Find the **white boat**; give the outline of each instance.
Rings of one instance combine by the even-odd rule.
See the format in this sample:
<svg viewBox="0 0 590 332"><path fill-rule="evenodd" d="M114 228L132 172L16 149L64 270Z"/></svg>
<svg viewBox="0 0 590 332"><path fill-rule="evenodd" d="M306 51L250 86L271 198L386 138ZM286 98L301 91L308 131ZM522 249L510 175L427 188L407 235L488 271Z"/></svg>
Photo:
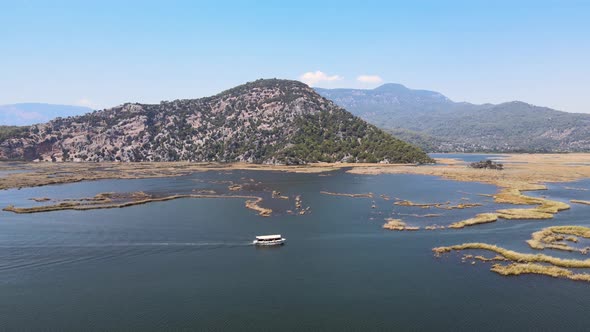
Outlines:
<svg viewBox="0 0 590 332"><path fill-rule="evenodd" d="M268 235L256 236L256 238L253 242L254 245L263 246L267 246L282 245L287 240L284 238L279 234L276 235Z"/></svg>

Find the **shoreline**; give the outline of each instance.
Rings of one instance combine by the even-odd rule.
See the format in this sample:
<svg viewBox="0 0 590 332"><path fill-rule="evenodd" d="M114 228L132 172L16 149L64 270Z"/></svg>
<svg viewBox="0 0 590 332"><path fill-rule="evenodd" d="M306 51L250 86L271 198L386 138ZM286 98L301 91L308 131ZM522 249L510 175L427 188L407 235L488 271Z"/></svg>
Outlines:
<svg viewBox="0 0 590 332"><path fill-rule="evenodd" d="M463 182L474 182L495 185L499 190L492 196L495 202L519 205L534 205L533 207L498 210L485 215L453 223L455 229L495 221L491 214L503 219L551 219L557 212L571 208L567 203L524 195L523 191L543 190L547 188L545 183L556 182L570 182L590 177L590 153L572 154L502 154L502 161L508 165L503 171L467 168L467 163L458 159L446 158L437 158L437 164L431 165L370 164L322 163L289 166L240 163L201 163L181 162L99 163L28 163L0 162L0 171L8 171L6 175L0 178L0 190L18 188L22 188L108 179L128 179L159 178L183 176L198 172L244 170L270 171L279 172L317 174L345 169L347 173L365 175L390 174L407 174L436 176L444 179ZM320 192L327 195L371 198L372 194L359 194ZM574 200L570 203L585 204L585 201ZM456 208L471 207L468 202ZM407 201L407 205L423 205ZM394 203L403 205L403 201Z"/></svg>
<svg viewBox="0 0 590 332"><path fill-rule="evenodd" d="M467 167L469 163L463 162L457 159L447 158L436 158L438 164L431 166L410 167L406 165L395 167L388 167L388 165L373 165L368 167L364 165L351 166L347 173L368 175L389 174L411 174L439 176L446 179L464 182L476 182L495 185L504 188L515 188L521 190L533 190L546 189L545 183L564 182L571 182L590 177L590 153L573 153L569 154L505 154L498 160L505 165L504 170L475 169ZM448 159L454 160L458 162L445 163Z"/></svg>
<svg viewBox="0 0 590 332"><path fill-rule="evenodd" d="M526 191L546 189L545 183L570 182L590 178L590 153L573 153L571 154L502 154L501 161L506 165L503 171L469 168L466 163L458 159L448 158L436 158L437 164L429 165L399 164L335 163L318 163L303 165L277 165L253 164L240 162L232 163L155 162L122 163L118 162L90 163L42 162L22 162L0 161L0 172L5 171L11 172L0 178L0 190L108 179L126 179L161 178L186 175L197 172L243 170L270 171L293 173L317 174L346 169L346 173L364 175L395 174L408 174L438 176L445 179L463 182L475 182L495 185L501 188L508 188Z"/></svg>
<svg viewBox="0 0 590 332"><path fill-rule="evenodd" d="M238 170L261 171L269 171L291 173L318 174L360 166L371 167L381 164L324 163L318 163L303 165L274 165L245 163L241 162L231 163L204 163L182 162L146 162L130 163L114 162L96 163L74 162L0 162L0 172L9 172L4 176L0 177L0 190L32 187L108 179L128 179L161 178L188 175L194 173L212 171L229 171ZM387 164L391 167L407 166L410 164Z"/></svg>
<svg viewBox="0 0 590 332"><path fill-rule="evenodd" d="M547 189L545 183L556 182L570 182L590 177L590 153L578 153L576 154L503 154L501 161L509 165L503 170L474 169L467 167L468 163L459 159L447 158L437 158L435 165L379 164L324 163L291 166L239 163L148 162L132 163L111 162L107 163L30 163L0 162L0 171L10 171L0 180L0 190L110 179L128 179L161 178L183 176L199 172L218 171L247 170L317 174L345 169L346 173L364 175L393 174L408 174L434 176L453 181L482 183L497 186L497 194L491 195L496 203L520 205L533 205L532 207L504 209L493 211L447 225L454 229L494 222L498 219L551 219L557 212L571 208L568 203L528 196L522 192ZM373 194L359 194L320 192L326 195L359 198L371 198ZM420 204L401 200L394 203L400 205L423 206L432 204ZM464 208L471 207L471 203L461 203L455 208ZM587 202L574 200L570 203L583 204ZM434 205L440 208L441 202Z"/></svg>
<svg viewBox="0 0 590 332"><path fill-rule="evenodd" d="M174 162L126 163L22 163L23 168L16 168L12 165L4 167L0 161L0 171L25 170L22 172L10 173L0 179L0 190L19 188L26 188L58 184L62 184L110 179L133 179L162 178L189 175L193 173L213 171L251 170L289 172L294 173L319 173L337 170L343 167L334 167L316 163L312 166L283 166L240 163L225 164L205 163Z"/></svg>

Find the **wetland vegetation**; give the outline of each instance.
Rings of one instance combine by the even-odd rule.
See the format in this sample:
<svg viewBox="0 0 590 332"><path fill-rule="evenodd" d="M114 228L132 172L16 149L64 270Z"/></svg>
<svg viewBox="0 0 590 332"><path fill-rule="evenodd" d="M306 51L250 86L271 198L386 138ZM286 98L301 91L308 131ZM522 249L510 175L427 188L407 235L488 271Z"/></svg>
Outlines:
<svg viewBox="0 0 590 332"><path fill-rule="evenodd" d="M525 274L536 274L582 281L590 281L590 273L578 273L570 269L590 269L590 259L567 259L541 254L530 254L513 251L494 245L483 243L466 243L462 244L432 248L435 256L439 257L452 251L464 251L469 250L494 252L497 256L488 260L482 256L464 255L463 262L467 259L478 259L483 262L500 261L506 261L510 264L494 264L490 270L504 276L513 276ZM578 226L555 226L545 228L532 234L531 239L527 241L530 247L537 250L552 249L567 251L571 252L576 251L582 254L587 254L590 248L576 248L565 242L578 243L578 237L590 239L590 227Z"/></svg>
<svg viewBox="0 0 590 332"><path fill-rule="evenodd" d="M398 231L441 231L447 229L457 230L495 222L500 219L513 220L551 219L556 213L569 209L570 205L562 201L522 194L526 191L546 190L546 183L571 181L590 177L590 166L584 164L590 157L580 154L557 158L552 155L504 155L505 167L501 172L496 169L477 169L455 159L439 159L437 165L421 167L398 165L327 163L296 166L259 165L241 163L228 164L175 162L163 163L7 163L0 165L0 170L7 171L0 184L1 189L31 187L44 185L114 178L130 179L184 176L196 172L222 171L229 173L239 170L272 171L277 172L331 174L326 172L340 170L354 174L404 173L434 175L453 180L495 184L499 189L495 194L467 193L463 194L489 197L497 204L527 206L520 208L503 208L488 212L479 212L469 218L449 223L434 223L418 224L414 218L441 218L440 213L405 213L395 211L397 207L423 209L460 210L483 207L482 202L465 202L471 199L463 196L456 204L450 201L423 203L384 194L377 195L384 201L394 201L389 204L390 216L384 215L383 229ZM260 217L272 216L273 208L262 206L264 198L255 192L261 190L262 183L250 178L243 178L238 181L221 180L211 181L225 186L226 194L209 189L203 189L190 193L151 194L139 191L126 193L104 192L91 197L60 199L49 197L33 197L29 199L41 204L17 207L10 205L5 207L4 211L23 214L68 210L82 211L86 210L120 208L179 199L242 199L246 208L256 212ZM437 255L454 250L485 250L498 254L492 258L477 256L473 259L484 262L504 260L509 261L510 265L494 266L493 271L503 275L530 274L558 275L577 280L585 279L580 274L555 269L587 267L588 261L570 260L544 255L530 255L479 242L433 249ZM560 226L535 231L527 242L531 248L536 250L553 249L571 252L587 253L590 248L575 246L580 239L588 238L588 230L580 226ZM271 192L268 199L290 201L294 197L294 208L286 210L286 214L303 215L311 213L311 207L302 205L301 195L287 196L276 190L265 189ZM321 195L372 199L376 196L371 192L354 193L322 190ZM371 200L367 206L367 210L376 210L377 204ZM586 200L570 199L570 203L589 204ZM572 161L577 161L576 166L571 166ZM566 187L575 188L580 191L586 188ZM570 171L564 173L564 166Z"/></svg>
<svg viewBox="0 0 590 332"><path fill-rule="evenodd" d="M245 207L252 210L256 211L260 216L267 217L272 214L272 210L258 205L263 201L262 197L242 195L226 195L204 194L179 194L157 197L141 192L136 192L132 193L101 193L93 197L88 198L59 200L54 204L30 207L17 207L10 205L2 210L19 214L47 212L63 210L79 210L77 211L100 209L121 208L156 202L160 202L178 199L192 198L217 199L245 199Z"/></svg>

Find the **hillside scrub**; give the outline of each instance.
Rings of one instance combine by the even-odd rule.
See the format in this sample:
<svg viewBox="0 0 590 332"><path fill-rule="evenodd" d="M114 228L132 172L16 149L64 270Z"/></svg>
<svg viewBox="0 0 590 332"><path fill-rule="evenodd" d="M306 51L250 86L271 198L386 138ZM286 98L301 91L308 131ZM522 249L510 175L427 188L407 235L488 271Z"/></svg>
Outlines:
<svg viewBox="0 0 590 332"><path fill-rule="evenodd" d="M230 163L235 162L281 165L302 165L321 162L372 163L405 163L412 164L435 163L432 159L419 148L399 140L332 103L301 82L272 79L251 82L207 98L164 101L158 104L131 103L74 117L61 118L29 127L0 129L0 159L61 162L167 162L178 161Z"/></svg>

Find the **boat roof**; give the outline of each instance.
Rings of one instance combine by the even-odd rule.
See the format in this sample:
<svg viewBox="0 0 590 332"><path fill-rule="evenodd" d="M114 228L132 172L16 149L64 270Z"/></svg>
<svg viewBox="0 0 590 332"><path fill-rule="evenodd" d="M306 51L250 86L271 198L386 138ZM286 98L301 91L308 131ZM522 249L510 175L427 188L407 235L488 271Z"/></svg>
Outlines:
<svg viewBox="0 0 590 332"><path fill-rule="evenodd" d="M261 240L267 240L280 239L282 238L280 234L275 234L277 235L266 235L256 236L256 239Z"/></svg>

